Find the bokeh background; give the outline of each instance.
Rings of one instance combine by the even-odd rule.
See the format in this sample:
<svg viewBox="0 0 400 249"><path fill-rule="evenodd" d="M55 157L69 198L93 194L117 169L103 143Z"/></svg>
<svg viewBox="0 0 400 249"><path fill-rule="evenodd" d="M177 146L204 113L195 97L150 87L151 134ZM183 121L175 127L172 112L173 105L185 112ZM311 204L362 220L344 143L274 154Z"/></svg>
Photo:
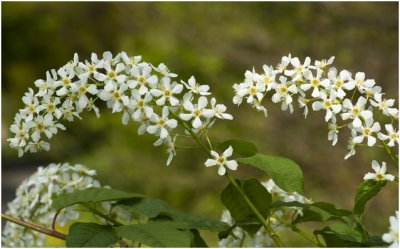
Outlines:
<svg viewBox="0 0 400 249"><path fill-rule="evenodd" d="M21 97L36 79L45 77L46 70L63 66L77 51L82 59L89 59L91 52L101 53L108 50L114 53L125 51L131 55L141 54L146 61L156 64L163 62L184 80L195 74L197 82L209 84L213 92L235 118L234 122L218 121L209 134L215 141L233 138L253 141L262 153L290 157L299 164L304 172L306 193L313 200L335 202L339 207L351 209L357 185L370 167L371 160L391 161L382 149L359 148L355 157L344 160L348 134L343 134L334 148L327 139L327 130L323 112L313 113L305 120L298 108L293 115L281 111L279 105L270 104L268 118L244 105L237 108L232 103L233 91L232 84L242 82L244 71L254 67L260 71L263 64L276 65L282 56L290 53L303 59L308 56L316 60L336 55L335 64L338 69L346 69L354 73L362 71L382 86L387 98L398 98L398 3L359 2L355 3L300 3L259 2L255 3L116 3L107 2L94 3L2 2L2 207L13 198L15 189L24 178L34 172L38 166L54 162L80 163L97 170L100 182L115 188L136 192L163 199L173 207L185 211L219 218L222 208L218 195L228 182L216 174L216 169L206 169L203 165L205 157L200 151L178 150L177 156L169 167L165 166L167 154L151 145L154 139L151 135L137 136L137 124L122 125L120 116L104 110L99 120L92 114L83 114L83 120L67 124L67 131L53 137L51 151L17 157L17 153L8 147L9 127L15 114L22 105ZM365 220L368 229L377 234L387 232L388 218L398 207L398 187L391 183L367 206ZM242 166L235 174L239 177L263 177L263 173ZM285 240L289 246L309 245L294 235ZM216 236L206 235L210 245L216 246ZM393 165L388 168L395 174Z"/></svg>

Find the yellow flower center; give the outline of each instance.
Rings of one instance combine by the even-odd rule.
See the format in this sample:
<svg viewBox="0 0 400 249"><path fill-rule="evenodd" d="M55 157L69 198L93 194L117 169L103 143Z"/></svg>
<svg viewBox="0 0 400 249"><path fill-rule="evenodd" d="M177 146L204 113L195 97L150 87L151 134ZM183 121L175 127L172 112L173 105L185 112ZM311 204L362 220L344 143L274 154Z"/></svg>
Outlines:
<svg viewBox="0 0 400 249"><path fill-rule="evenodd" d="M157 121L157 124L162 127L163 126L165 125L165 120L161 118Z"/></svg>
<svg viewBox="0 0 400 249"><path fill-rule="evenodd" d="M311 81L312 86L316 87L317 86L319 85L319 80L315 78L314 77Z"/></svg>
<svg viewBox="0 0 400 249"><path fill-rule="evenodd" d="M111 72L107 72L109 73L107 74L109 79L114 79L116 77L116 73L113 71L109 71Z"/></svg>
<svg viewBox="0 0 400 249"><path fill-rule="evenodd" d="M119 100L121 96L119 91L114 91L112 95L112 98L116 100Z"/></svg>
<svg viewBox="0 0 400 249"><path fill-rule="evenodd" d="M79 93L82 94L86 93L86 87L82 86L80 86L79 89Z"/></svg>
<svg viewBox="0 0 400 249"><path fill-rule="evenodd" d="M71 82L69 78L64 78L62 79L62 83L64 86L68 86L70 83Z"/></svg>

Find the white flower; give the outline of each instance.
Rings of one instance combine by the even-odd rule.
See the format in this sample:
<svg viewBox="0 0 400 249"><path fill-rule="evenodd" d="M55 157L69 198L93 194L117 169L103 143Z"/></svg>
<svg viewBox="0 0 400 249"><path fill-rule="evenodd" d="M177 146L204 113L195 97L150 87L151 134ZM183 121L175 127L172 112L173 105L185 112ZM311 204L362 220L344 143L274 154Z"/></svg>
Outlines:
<svg viewBox="0 0 400 249"><path fill-rule="evenodd" d="M395 145L395 143L398 143L399 137L399 131L396 131L393 126L392 124L385 124L385 128L388 133L386 135L382 133L378 133L378 138L383 141L389 140L390 141L386 144L390 147L396 146Z"/></svg>
<svg viewBox="0 0 400 249"><path fill-rule="evenodd" d="M342 70L337 76L337 72L336 68L331 68L329 72L328 73L328 77L331 81L332 83L331 88L330 90L335 93L335 95L341 99L342 99L346 96L346 92L342 89L350 90L354 89L355 86L355 82L351 80L351 73L346 70Z"/></svg>
<svg viewBox="0 0 400 249"><path fill-rule="evenodd" d="M213 151L210 152L213 157L213 159L209 159L205 162L205 166L208 167L215 166L219 166L218 170L218 174L220 175L224 175L226 171L225 165L228 169L232 170L236 170L238 166L238 163L234 160L228 160L228 157L232 156L233 150L234 149L230 146L222 153L224 154L220 155L215 151L211 150Z"/></svg>
<svg viewBox="0 0 400 249"><path fill-rule="evenodd" d="M56 82L57 85L61 85L61 88L56 91L56 93L58 96L62 96L68 93L71 87L72 83L72 79L74 78L75 74L73 70L64 68L60 68L57 72L60 77L61 75L61 80L60 80Z"/></svg>
<svg viewBox="0 0 400 249"><path fill-rule="evenodd" d="M188 121L194 118L193 122L192 123L192 127L196 129L200 127L203 123L201 120L201 117L208 118L210 118L214 116L214 111L210 109L205 109L208 103L207 98L203 96L201 96L198 100L198 104L194 106L191 102L187 101L183 103L183 108L187 111L191 113L182 113L178 116L183 120Z"/></svg>
<svg viewBox="0 0 400 249"><path fill-rule="evenodd" d="M310 83L301 84L300 88L304 91L308 91L312 86L313 88L312 97L316 98L320 96L320 91L319 89L320 85L324 87L326 89L329 87L330 83L331 82L327 79L323 79L321 82L321 76L323 71L317 71L316 75L314 76L311 70L306 70L304 73L304 78L308 80L309 82Z"/></svg>
<svg viewBox="0 0 400 249"><path fill-rule="evenodd" d="M173 73L171 73L169 69L164 63L161 63L156 67L153 66L154 70L160 73L161 74L165 77L170 77L172 78L177 77L177 74Z"/></svg>
<svg viewBox="0 0 400 249"><path fill-rule="evenodd" d="M354 141L354 137L358 136L357 135L357 132L353 129L351 129L351 136L348 141L347 149L349 150L347 154L345 155L344 159L346 160L350 157L354 155L355 155L356 151L355 152L355 147L356 143Z"/></svg>
<svg viewBox="0 0 400 249"><path fill-rule="evenodd" d="M357 72L355 76L354 81L355 85L360 93L364 93L366 90L373 89L371 88L375 85L375 81L373 79L369 79L365 80L365 73L361 72Z"/></svg>
<svg viewBox="0 0 400 249"><path fill-rule="evenodd" d="M107 92L109 92L116 88L118 83L120 83L125 82L126 78L126 75L120 74L125 68L124 64L121 63L117 64L116 68L114 70L111 66L110 62L106 61L104 65L104 67L106 70L106 74L100 73L98 72L94 74L95 79L97 79L97 80L105 83L104 90Z"/></svg>
<svg viewBox="0 0 400 249"><path fill-rule="evenodd" d="M55 97L50 95L45 95L43 96L42 105L42 109L47 113L53 114L57 119L60 119L62 117L62 113L57 106L61 102L59 97Z"/></svg>
<svg viewBox="0 0 400 249"><path fill-rule="evenodd" d="M39 79L34 82L35 86L39 88L39 90L37 94L36 92L36 96L42 96L48 94L48 92L54 92L56 87L60 86L60 82L56 82L57 76L55 70L52 70L52 72L53 76L52 77L49 71L46 72L46 80Z"/></svg>
<svg viewBox="0 0 400 249"><path fill-rule="evenodd" d="M158 79L156 75L152 75L151 73L152 69L151 67L146 65L147 66L141 67L134 67L131 69L131 73L135 78L134 80L130 80L127 82L129 87L129 88L133 89L139 86L138 92L142 95L144 95L149 91L148 87L153 88L155 88L158 82Z"/></svg>
<svg viewBox="0 0 400 249"><path fill-rule="evenodd" d="M129 97L125 94L125 92L128 88L126 84L120 84L118 85L114 84L112 89L108 91L103 90L99 92L99 98L103 100L103 101L107 101L107 107L112 108L112 112L118 112L122 111L122 109L123 105L127 105L129 101Z"/></svg>
<svg viewBox="0 0 400 249"><path fill-rule="evenodd" d="M328 141L332 141L332 145L335 145L337 143L338 139L338 135L337 135L339 132L337 126L337 124L333 122L332 123L328 123L329 130L328 135Z"/></svg>
<svg viewBox="0 0 400 249"><path fill-rule="evenodd" d="M83 77L81 77L81 79L74 84L71 88L71 92L77 93L78 96L77 109L80 110L84 109L88 105L89 99L87 95L85 94L89 93L95 96L98 92L98 90L95 84L90 84L87 82L87 78Z"/></svg>
<svg viewBox="0 0 400 249"><path fill-rule="evenodd" d="M134 107L132 117L135 121L141 121L142 117L142 115L144 115L148 118L150 118L153 114L153 109L150 102L152 100L152 96L149 92L144 95L144 96L140 94L137 90L133 90L132 93L133 103Z"/></svg>
<svg viewBox="0 0 400 249"><path fill-rule="evenodd" d="M242 98L248 95L247 99L247 103L253 103L257 101L261 101L263 97L265 89L265 87L264 83L260 82L258 79L260 76L254 72L248 71L246 71L245 76L245 81L238 86L241 87L237 89L237 95L241 97Z"/></svg>
<svg viewBox="0 0 400 249"><path fill-rule="evenodd" d="M121 57L125 64L129 66L133 67L138 65L142 58L142 56L138 55L140 56L128 56L126 52L121 52Z"/></svg>
<svg viewBox="0 0 400 249"><path fill-rule="evenodd" d="M226 109L227 109L225 105L221 104L216 104L216 99L214 97L211 99L211 103L212 109L214 112L215 117L220 118L218 119L223 119L232 120L233 118L233 116L231 114L225 113Z"/></svg>
<svg viewBox="0 0 400 249"><path fill-rule="evenodd" d="M365 104L367 103L366 99L362 96L361 95L355 105L352 104L350 99L345 99L343 102L343 107L348 111L346 112L341 114L342 119L345 120L349 119L353 119L352 123L354 127L359 127L363 124L360 118L361 116L364 120L372 118L373 115L371 111L367 110L365 110Z"/></svg>
<svg viewBox="0 0 400 249"><path fill-rule="evenodd" d="M374 99L371 99L370 101L372 106L377 107L381 110L384 115L391 116L396 116L398 113L398 109L391 107L394 105L395 101L394 99L384 99L382 100L383 93L375 93L374 95Z"/></svg>
<svg viewBox="0 0 400 249"><path fill-rule="evenodd" d="M382 162L382 166L380 166L376 160L373 160L372 163L372 169L376 172L374 173L370 173L370 172L365 175L363 179L366 180L382 181L389 180L387 181L392 181L396 178L394 176L390 174L386 174L386 163L384 162Z"/></svg>
<svg viewBox="0 0 400 249"><path fill-rule="evenodd" d="M91 58L91 62L85 61L85 63L79 62L78 64L78 68L80 68L83 72L78 75L79 78L81 78L79 79L91 77L90 76L98 73L98 69L104 68L104 61L97 58L97 54L93 53L92 52Z"/></svg>
<svg viewBox="0 0 400 249"><path fill-rule="evenodd" d="M390 216L389 221L390 223L389 232L382 235L382 240L388 243L391 243L389 247L394 248L399 248L399 211L396 211L396 216Z"/></svg>
<svg viewBox="0 0 400 249"><path fill-rule="evenodd" d="M45 108L40 103L38 99L31 88L29 88L29 92L25 93L24 97L22 97L22 100L26 107L19 112L23 115L26 115L26 121L32 120L33 116L38 113Z"/></svg>
<svg viewBox="0 0 400 249"><path fill-rule="evenodd" d="M323 70L321 71L325 71L327 68L327 66L331 65L333 62L335 58L334 56L331 57L329 57L331 58L327 60L325 59L320 60L322 61L316 60L314 64L318 71Z"/></svg>
<svg viewBox="0 0 400 249"><path fill-rule="evenodd" d="M276 68L277 68L278 72L283 73L287 68L287 67L291 62L291 54L287 55L289 56L283 56L280 63L278 64Z"/></svg>
<svg viewBox="0 0 400 249"><path fill-rule="evenodd" d="M188 83L185 82L181 80L181 83L189 90L193 93L195 94L204 95L210 95L211 93L207 91L211 88L207 85L201 85L198 83L196 81L194 77L195 76L191 76L191 77L188 81Z"/></svg>
<svg viewBox="0 0 400 249"><path fill-rule="evenodd" d="M321 101L317 101L312 104L313 111L317 111L323 109L327 110L326 111L325 120L327 123L331 118L334 123L336 119L334 115L340 112L342 108L342 106L340 103L336 102L336 97L334 93L333 93L328 97L326 93L327 92L321 91L320 96Z"/></svg>
<svg viewBox="0 0 400 249"><path fill-rule="evenodd" d="M162 86L161 84L160 89L151 89L150 92L153 96L157 97L161 97L156 101L156 105L163 106L167 100L170 102L171 106L175 106L179 104L179 100L174 96L174 94L178 94L182 92L183 88L183 85L176 83L177 82L170 83L170 78L166 77L165 77L161 79Z"/></svg>
<svg viewBox="0 0 400 249"><path fill-rule="evenodd" d="M356 131L362 134L353 138L353 142L358 144L362 143L365 137L366 137L368 141L367 142L368 146L373 146L376 142L376 138L372 135L375 135L373 134L379 132L381 128L379 123L377 122L374 123L374 121L372 118L365 120L364 126L356 127L355 128Z"/></svg>
<svg viewBox="0 0 400 249"><path fill-rule="evenodd" d="M160 138L152 144L155 146L159 146L163 144L167 147L166 151L169 155L166 164L168 167L173 158L174 157L176 156L175 145L175 144L177 136L176 134L173 139L169 136L165 139Z"/></svg>
<svg viewBox="0 0 400 249"><path fill-rule="evenodd" d="M293 100L291 96L291 92L293 94L298 92L297 86L290 81L287 81L287 78L281 75L279 79L280 83L276 85L276 92L272 97L272 101L275 103L282 102L282 110L286 110L288 106L289 107L291 112L293 111L293 108L291 104Z"/></svg>
<svg viewBox="0 0 400 249"><path fill-rule="evenodd" d="M146 130L151 134L159 134L160 138L165 139L169 134L168 129L172 129L176 127L178 122L174 119L170 119L168 118L169 112L168 106L164 106L162 110L162 116L160 117L156 114L155 113L150 117L150 121L156 124L152 125L149 125Z"/></svg>
<svg viewBox="0 0 400 249"><path fill-rule="evenodd" d="M302 81L304 71L308 68L311 62L311 61L310 57L306 57L306 58L303 64L301 64L300 60L296 57L295 57L291 59L291 64L293 65L294 69L292 70L285 70L284 74L293 78L291 79L296 82L297 81Z"/></svg>

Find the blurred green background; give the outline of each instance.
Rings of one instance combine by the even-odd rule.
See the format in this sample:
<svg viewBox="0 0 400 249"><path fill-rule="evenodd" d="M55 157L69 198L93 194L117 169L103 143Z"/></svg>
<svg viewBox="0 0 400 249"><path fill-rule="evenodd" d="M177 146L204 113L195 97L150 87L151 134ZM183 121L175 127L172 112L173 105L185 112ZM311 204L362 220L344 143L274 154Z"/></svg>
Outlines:
<svg viewBox="0 0 400 249"><path fill-rule="evenodd" d="M323 112L313 113L305 120L298 108L293 115L281 111L279 105L270 104L268 119L245 104L237 108L232 103L233 91L232 84L243 81L245 70L255 67L260 72L263 64L276 65L282 56L290 53L303 59L308 55L314 60L336 56L335 64L338 69L346 69L354 73L362 71L382 86L387 98L398 98L398 3L329 3L281 3L277 2L237 3L113 3L109 2L95 3L2 2L2 188L3 204L13 198L15 188L23 178L35 171L36 167L51 162L81 163L98 171L98 179L106 185L163 199L173 207L193 213L211 216L218 219L222 209L218 195L227 183L225 178L218 176L215 169L206 169L203 165L206 158L200 151L178 150L177 156L169 167L164 166L167 156L161 149L151 146L154 139L151 135L137 136L137 124L121 125L121 117L103 109L100 120L91 113L83 115L83 120L67 124L67 131L59 134L53 139L51 151L17 157L17 153L8 147L9 126L22 103L21 98L36 79L45 77L45 70L62 67L77 51L82 59L89 59L91 52L101 53L108 50L114 53L125 51L131 55L142 55L144 60L156 64L163 62L184 80L194 74L198 82L209 84L217 99L228 106L228 110L236 119L232 122L218 121L209 134L216 141L234 138L253 141L261 152L288 157L300 164L305 174L305 187L309 197L316 201L330 201L343 208L351 208L357 185L370 167L371 160L391 161L382 149L359 148L355 157L344 160L348 135L343 133L337 146L332 147L327 139L327 130ZM398 208L398 188L390 183L367 207L365 219L368 228L374 233L381 234L388 229L388 218ZM262 173L242 166L235 174L239 177L263 177ZM286 241L289 246L309 245L295 236ZM211 245L216 245L215 237L210 236Z"/></svg>

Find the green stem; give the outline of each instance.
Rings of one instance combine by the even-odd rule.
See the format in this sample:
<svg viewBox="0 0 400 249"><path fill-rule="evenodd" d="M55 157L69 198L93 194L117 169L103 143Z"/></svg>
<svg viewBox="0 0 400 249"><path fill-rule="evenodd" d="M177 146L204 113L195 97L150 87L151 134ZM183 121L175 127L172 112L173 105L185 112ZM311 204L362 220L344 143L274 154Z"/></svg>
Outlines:
<svg viewBox="0 0 400 249"><path fill-rule="evenodd" d="M248 197L245 192L244 192L233 178L232 175L231 177L227 171L225 175L228 179L234 186L239 192L245 200L246 202L261 222L274 241L277 246L280 247L284 247L283 243L269 225L268 223L261 214ZM193 138L210 157L211 155L210 149L201 141L201 140L191 129L186 122L185 122L178 117L175 113L171 113L172 116L177 119L179 123L183 125L184 127L190 134Z"/></svg>
<svg viewBox="0 0 400 249"><path fill-rule="evenodd" d="M384 145L383 146L390 157L396 168L398 169L398 162L394 155L392 153L387 145L384 141L383 141L380 142Z"/></svg>
<svg viewBox="0 0 400 249"><path fill-rule="evenodd" d="M33 230L59 239L64 240L66 239L66 235L62 233L58 232L54 230L43 227L36 224L31 223L20 219L20 218L13 217L2 213L2 218L10 222L12 222L14 223ZM19 238L14 238L17 239Z"/></svg>
<svg viewBox="0 0 400 249"><path fill-rule="evenodd" d="M232 177L227 171L225 175L227 178L238 191L242 197L243 197L247 204L260 221L275 243L278 247L284 247L283 243L269 225L268 223L251 201L246 194L237 183L233 177Z"/></svg>
<svg viewBox="0 0 400 249"><path fill-rule="evenodd" d="M274 217L276 218L282 223L291 228L292 230L300 235L315 245L319 247L325 247L325 246L321 244L318 240L308 234L302 230L291 224L283 220L278 217Z"/></svg>

